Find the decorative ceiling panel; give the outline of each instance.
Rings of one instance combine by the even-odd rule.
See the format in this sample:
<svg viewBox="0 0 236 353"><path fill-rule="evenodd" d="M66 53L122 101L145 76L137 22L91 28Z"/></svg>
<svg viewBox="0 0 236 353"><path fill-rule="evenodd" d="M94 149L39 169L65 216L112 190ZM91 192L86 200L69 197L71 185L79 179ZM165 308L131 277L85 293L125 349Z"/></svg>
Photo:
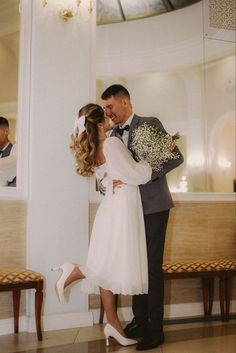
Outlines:
<svg viewBox="0 0 236 353"><path fill-rule="evenodd" d="M97 0L97 24L103 24L119 22L124 20L122 14L121 8L118 1L116 0Z"/></svg>
<svg viewBox="0 0 236 353"><path fill-rule="evenodd" d="M121 5L123 10L124 16L126 20L135 19L152 16L162 13L167 11L166 8L161 0L142 0L144 1L136 0L120 0Z"/></svg>
<svg viewBox="0 0 236 353"><path fill-rule="evenodd" d="M97 25L103 24L114 23L129 20L131 20L158 15L193 4L201 0L97 0Z"/></svg>
<svg viewBox="0 0 236 353"><path fill-rule="evenodd" d="M174 9L178 9L184 7L195 3L199 1L197 0L170 0L170 1L174 7Z"/></svg>

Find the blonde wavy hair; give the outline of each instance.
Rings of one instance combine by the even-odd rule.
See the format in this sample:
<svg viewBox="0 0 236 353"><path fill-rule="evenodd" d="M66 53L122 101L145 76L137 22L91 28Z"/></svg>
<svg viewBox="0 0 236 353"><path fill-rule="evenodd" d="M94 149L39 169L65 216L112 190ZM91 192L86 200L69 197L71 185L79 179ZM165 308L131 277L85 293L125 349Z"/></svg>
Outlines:
<svg viewBox="0 0 236 353"><path fill-rule="evenodd" d="M71 148L74 154L76 161L76 169L78 174L87 177L93 175L97 166L97 154L98 150L99 140L98 124L104 121L104 112L101 106L96 104L90 103L85 106L81 108L79 112L79 116L84 115L85 117L85 126L86 130L77 136L72 135L72 139Z"/></svg>

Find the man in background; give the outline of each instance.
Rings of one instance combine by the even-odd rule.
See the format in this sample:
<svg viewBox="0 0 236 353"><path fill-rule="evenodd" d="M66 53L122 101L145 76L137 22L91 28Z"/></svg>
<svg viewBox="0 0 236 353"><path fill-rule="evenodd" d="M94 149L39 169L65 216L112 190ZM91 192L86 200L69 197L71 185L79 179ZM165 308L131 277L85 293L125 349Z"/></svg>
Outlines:
<svg viewBox="0 0 236 353"><path fill-rule="evenodd" d="M0 119L0 186L16 186L16 146L11 143L9 139L9 123L7 119L1 116Z"/></svg>

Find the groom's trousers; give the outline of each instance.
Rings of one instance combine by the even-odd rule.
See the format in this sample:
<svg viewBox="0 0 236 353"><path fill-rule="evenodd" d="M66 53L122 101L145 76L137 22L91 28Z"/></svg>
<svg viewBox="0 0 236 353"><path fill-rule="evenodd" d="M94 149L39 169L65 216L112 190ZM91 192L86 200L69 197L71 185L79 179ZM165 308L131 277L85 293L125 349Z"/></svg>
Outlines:
<svg viewBox="0 0 236 353"><path fill-rule="evenodd" d="M166 230L169 216L169 210L156 213L144 215L145 226L147 246L148 266L148 275L149 285L148 294L138 295L133 296L133 301L132 308L136 323L143 325L149 330L154 333L158 333L163 331L164 298L164 280L162 268L165 239Z"/></svg>

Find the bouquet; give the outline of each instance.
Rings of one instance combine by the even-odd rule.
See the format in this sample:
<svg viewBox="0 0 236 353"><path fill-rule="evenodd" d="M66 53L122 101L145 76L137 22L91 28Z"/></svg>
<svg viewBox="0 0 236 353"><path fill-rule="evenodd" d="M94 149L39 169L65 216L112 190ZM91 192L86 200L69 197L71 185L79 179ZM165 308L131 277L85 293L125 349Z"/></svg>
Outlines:
<svg viewBox="0 0 236 353"><path fill-rule="evenodd" d="M179 138L179 133L176 133L173 137L167 134L162 131L158 130L154 127L147 124L148 123L144 123L134 131L132 135L131 149L134 153L137 161L143 160L149 163L153 170L154 171L163 171L163 164L170 160L179 158L179 154L176 152L172 152L170 146L171 140L175 140Z"/></svg>

